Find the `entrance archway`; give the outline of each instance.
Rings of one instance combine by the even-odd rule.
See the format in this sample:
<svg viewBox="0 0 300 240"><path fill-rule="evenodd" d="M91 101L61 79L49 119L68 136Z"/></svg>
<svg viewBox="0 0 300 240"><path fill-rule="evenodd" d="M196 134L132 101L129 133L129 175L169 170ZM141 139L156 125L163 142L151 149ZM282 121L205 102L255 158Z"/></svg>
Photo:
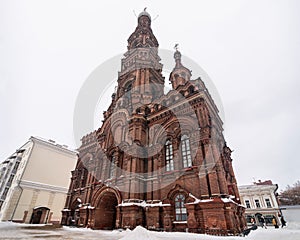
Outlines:
<svg viewBox="0 0 300 240"><path fill-rule="evenodd" d="M261 221L262 215L261 213L257 213L255 214L256 222L257 224L261 225L262 219Z"/></svg>
<svg viewBox="0 0 300 240"><path fill-rule="evenodd" d="M101 198L100 198L95 210L94 221L94 227L95 229L99 229L110 230L115 228L116 222L116 208L118 204L118 201L116 195L112 192L108 191L104 193L103 194Z"/></svg>
<svg viewBox="0 0 300 240"><path fill-rule="evenodd" d="M47 223L48 219L48 217L50 209L46 207L37 207L33 209L33 211L30 222L32 224L43 224Z"/></svg>

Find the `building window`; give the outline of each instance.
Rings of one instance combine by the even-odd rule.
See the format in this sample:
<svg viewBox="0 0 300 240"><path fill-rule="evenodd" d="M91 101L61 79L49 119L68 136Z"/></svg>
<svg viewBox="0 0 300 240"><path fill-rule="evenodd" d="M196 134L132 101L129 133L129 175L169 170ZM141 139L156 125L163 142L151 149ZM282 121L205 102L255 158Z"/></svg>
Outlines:
<svg viewBox="0 0 300 240"><path fill-rule="evenodd" d="M4 201L8 193L9 189L9 188L6 187L4 191L3 190L2 198Z"/></svg>
<svg viewBox="0 0 300 240"><path fill-rule="evenodd" d="M110 178L114 177L115 173L115 164L116 160L115 153L113 153L111 157L111 161L108 163L110 164L109 167L109 174L108 178Z"/></svg>
<svg viewBox="0 0 300 240"><path fill-rule="evenodd" d="M17 161L14 166L13 170L11 170L15 173L17 170L19 166L20 162L18 161Z"/></svg>
<svg viewBox="0 0 300 240"><path fill-rule="evenodd" d="M183 165L184 168L192 166L191 152L190 145L190 141L188 136L187 135L183 135L181 138L181 149Z"/></svg>
<svg viewBox="0 0 300 240"><path fill-rule="evenodd" d="M175 201L175 207L176 221L186 221L187 219L187 211L184 205L185 200L185 196L182 194L178 194L177 196L176 194Z"/></svg>
<svg viewBox="0 0 300 240"><path fill-rule="evenodd" d="M74 177L73 175L74 181L74 187L76 190L79 186L80 182L78 181L80 181L80 177L79 176L81 175L81 171L78 169L77 168L74 172Z"/></svg>
<svg viewBox="0 0 300 240"><path fill-rule="evenodd" d="M173 154L172 143L170 140L167 140L166 144L165 142L165 157L166 167L166 171L170 171L174 170Z"/></svg>
<svg viewBox="0 0 300 240"><path fill-rule="evenodd" d="M246 208L251 208L250 203L250 201L249 200L245 200Z"/></svg>
<svg viewBox="0 0 300 240"><path fill-rule="evenodd" d="M10 175L9 180L8 178L7 186L11 186L13 180L15 175Z"/></svg>
<svg viewBox="0 0 300 240"><path fill-rule="evenodd" d="M132 99L131 94L132 86L132 82L130 82L130 84L129 82L125 88L125 96L127 97L128 103L128 107L131 108L132 106L132 102L131 97Z"/></svg>
<svg viewBox="0 0 300 240"><path fill-rule="evenodd" d="M80 186L81 188L85 187L86 183L88 171L86 170L88 169L82 168L80 179Z"/></svg>
<svg viewBox="0 0 300 240"><path fill-rule="evenodd" d="M255 199L255 202L256 208L261 208L260 203L258 199Z"/></svg>
<svg viewBox="0 0 300 240"><path fill-rule="evenodd" d="M270 200L271 199L266 198L268 199L265 199L266 204L267 208L272 208L272 206Z"/></svg>

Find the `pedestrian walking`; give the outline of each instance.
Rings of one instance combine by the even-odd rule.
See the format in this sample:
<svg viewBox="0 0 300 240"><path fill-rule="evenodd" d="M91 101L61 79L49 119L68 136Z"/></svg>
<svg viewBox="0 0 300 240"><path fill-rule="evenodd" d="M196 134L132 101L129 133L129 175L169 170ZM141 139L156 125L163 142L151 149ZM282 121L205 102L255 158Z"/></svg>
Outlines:
<svg viewBox="0 0 300 240"><path fill-rule="evenodd" d="M286 226L286 222L282 214L280 221L281 219L281 225L282 223L281 227L284 228L282 227Z"/></svg>
<svg viewBox="0 0 300 240"><path fill-rule="evenodd" d="M272 220L272 223L275 228L279 228L276 220L275 215Z"/></svg>
<svg viewBox="0 0 300 240"><path fill-rule="evenodd" d="M255 219L253 218L251 218L251 223L252 227L254 225L256 225Z"/></svg>
<svg viewBox="0 0 300 240"><path fill-rule="evenodd" d="M264 216L262 216L260 220L261 224L261 225L262 228L266 228L267 230L266 223Z"/></svg>

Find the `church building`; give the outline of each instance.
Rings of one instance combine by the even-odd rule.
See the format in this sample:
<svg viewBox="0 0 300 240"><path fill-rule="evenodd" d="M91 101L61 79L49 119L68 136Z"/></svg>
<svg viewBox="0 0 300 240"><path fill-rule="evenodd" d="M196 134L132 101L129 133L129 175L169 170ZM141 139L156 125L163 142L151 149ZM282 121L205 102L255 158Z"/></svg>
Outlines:
<svg viewBox="0 0 300 240"><path fill-rule="evenodd" d="M76 167L73 171L67 199L63 211L62 224L102 229L133 228L140 225L148 229L170 231L185 231L218 235L237 235L247 226L244 216L245 208L241 205L237 184L232 165L231 150L226 144L223 134L222 121L218 114L218 109L201 78L192 79L191 70L183 65L180 52L176 49L174 55L174 68L169 77L173 89L164 94L165 78L162 73L163 68L158 53L158 42L151 28L151 17L148 12L144 11L138 15L138 25L128 40L128 50L121 61L121 69L118 75L117 88L112 95L111 104L105 112L102 127L81 138L82 144L79 148L79 157Z"/></svg>

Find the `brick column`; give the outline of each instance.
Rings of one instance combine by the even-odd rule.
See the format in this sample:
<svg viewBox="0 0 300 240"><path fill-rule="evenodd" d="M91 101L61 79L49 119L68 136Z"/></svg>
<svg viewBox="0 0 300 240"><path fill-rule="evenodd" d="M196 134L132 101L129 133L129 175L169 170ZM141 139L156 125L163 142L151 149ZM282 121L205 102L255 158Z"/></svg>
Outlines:
<svg viewBox="0 0 300 240"><path fill-rule="evenodd" d="M159 223L159 206L155 206L157 207L146 207L145 211L146 215L146 225L147 229L158 229L160 228Z"/></svg>
<svg viewBox="0 0 300 240"><path fill-rule="evenodd" d="M133 229L137 226L139 225L143 225L143 211L142 207L134 205L130 205L132 206L123 206L121 207L122 217L122 228L128 228Z"/></svg>
<svg viewBox="0 0 300 240"><path fill-rule="evenodd" d="M118 205L116 208L116 228L120 228L121 227L122 219L121 209Z"/></svg>
<svg viewBox="0 0 300 240"><path fill-rule="evenodd" d="M173 210L172 206L164 206L163 209L163 226L166 232L167 231L171 231L173 228L173 220L174 222Z"/></svg>
<svg viewBox="0 0 300 240"><path fill-rule="evenodd" d="M197 217L195 208L196 208L196 205L192 204L187 204L185 205L187 210L188 216L187 222L188 224L189 231L194 232L196 232L196 229L199 228L199 225Z"/></svg>

